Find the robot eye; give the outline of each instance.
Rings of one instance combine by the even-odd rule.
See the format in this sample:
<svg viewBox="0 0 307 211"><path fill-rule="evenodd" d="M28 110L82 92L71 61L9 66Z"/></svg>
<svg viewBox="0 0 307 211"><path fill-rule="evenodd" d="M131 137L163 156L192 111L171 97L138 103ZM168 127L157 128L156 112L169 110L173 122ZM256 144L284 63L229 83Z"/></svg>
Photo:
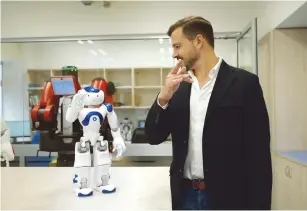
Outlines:
<svg viewBox="0 0 307 211"><path fill-rule="evenodd" d="M99 95L96 96L99 97Z"/></svg>
<svg viewBox="0 0 307 211"><path fill-rule="evenodd" d="M88 98L90 96L88 93Z"/></svg>

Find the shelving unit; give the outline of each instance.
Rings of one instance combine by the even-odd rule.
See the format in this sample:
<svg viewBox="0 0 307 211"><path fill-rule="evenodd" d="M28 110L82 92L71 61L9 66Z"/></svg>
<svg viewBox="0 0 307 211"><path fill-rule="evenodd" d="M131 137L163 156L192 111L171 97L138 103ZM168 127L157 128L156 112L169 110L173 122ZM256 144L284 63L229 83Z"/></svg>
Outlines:
<svg viewBox="0 0 307 211"><path fill-rule="evenodd" d="M167 75L171 69L171 67L159 67L143 68L140 67L136 68L97 68L95 69L91 68L79 69L79 73L78 73L80 85L84 87L90 84L93 79L97 77L102 77L114 83L116 87L116 92L114 98L116 105L121 105L114 108L119 109L144 109L149 108L158 94L164 84ZM39 98L42 92L44 86L44 82L52 76L57 76L61 75L61 69L28 69L28 90L29 96L36 96L36 101L29 103L30 107L39 102Z"/></svg>

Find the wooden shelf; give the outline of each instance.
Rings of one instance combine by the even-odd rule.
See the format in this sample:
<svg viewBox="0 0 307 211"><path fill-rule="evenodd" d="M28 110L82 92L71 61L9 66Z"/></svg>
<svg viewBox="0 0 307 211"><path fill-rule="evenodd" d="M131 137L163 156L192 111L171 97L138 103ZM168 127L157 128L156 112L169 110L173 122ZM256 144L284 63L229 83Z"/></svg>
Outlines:
<svg viewBox="0 0 307 211"><path fill-rule="evenodd" d="M35 91L39 90L39 91L43 90L44 87L31 87L27 89L30 91Z"/></svg>
<svg viewBox="0 0 307 211"><path fill-rule="evenodd" d="M115 94L114 97L114 102L118 102L123 104L123 106L133 106L132 99L132 89L130 88L126 88L122 89L117 89Z"/></svg>
<svg viewBox="0 0 307 211"><path fill-rule="evenodd" d="M116 86L132 86L132 69L128 68L130 69L105 69L105 77L107 81L112 81L115 85Z"/></svg>
<svg viewBox="0 0 307 211"><path fill-rule="evenodd" d="M123 110L125 111L141 109L149 109L163 86L165 79L171 68L164 67L136 68L132 67L130 68L98 68L94 69L90 68L79 69L78 74L79 82L82 87L88 86L94 78L99 77L105 78L108 82L113 82L116 88L116 92L114 96L114 102L122 103L122 106L115 107L116 110ZM61 76L61 69L28 69L28 91L29 107L31 108L34 104L39 103L40 98L44 85L45 81L49 80L51 76Z"/></svg>
<svg viewBox="0 0 307 211"><path fill-rule="evenodd" d="M135 92L135 106L139 107L150 106L151 106L158 94L160 90L159 88L157 89L136 89Z"/></svg>
<svg viewBox="0 0 307 211"><path fill-rule="evenodd" d="M165 81L167 76L170 72L172 69L173 68L163 68L161 72L161 78L162 76L161 82L162 80L161 85L165 85Z"/></svg>
<svg viewBox="0 0 307 211"><path fill-rule="evenodd" d="M160 86L161 84L160 78L161 76L161 68L138 68L134 69L134 86L138 87L139 86Z"/></svg>
<svg viewBox="0 0 307 211"><path fill-rule="evenodd" d="M93 79L97 77L101 77L104 78L104 70L98 69L81 69L78 71L78 75L79 83L82 85L90 85Z"/></svg>
<svg viewBox="0 0 307 211"><path fill-rule="evenodd" d="M160 89L163 87L161 86L137 86L133 88L137 89Z"/></svg>

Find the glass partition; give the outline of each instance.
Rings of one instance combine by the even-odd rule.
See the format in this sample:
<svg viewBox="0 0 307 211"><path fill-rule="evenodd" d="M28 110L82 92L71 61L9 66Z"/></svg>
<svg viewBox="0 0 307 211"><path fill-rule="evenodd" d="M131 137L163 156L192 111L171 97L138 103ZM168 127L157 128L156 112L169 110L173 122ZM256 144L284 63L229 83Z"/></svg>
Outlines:
<svg viewBox="0 0 307 211"><path fill-rule="evenodd" d="M15 145L16 154L23 154L31 157L21 159L20 163L34 162L41 132L35 130L31 115L34 107L39 104L46 82L53 76L62 75L61 68L70 65L78 67L78 81L82 87L88 86L94 78L101 77L114 83L116 90L114 97L114 106L120 123L129 120L132 124L131 131L134 132L136 128L142 128L149 108L163 85L166 76L176 62L172 57L172 48L169 38L152 38L146 39L88 40L57 41L6 43L2 43L3 73L3 116L11 132L12 141ZM152 146L146 145L148 149L140 148L142 144L146 144L146 140L140 139L134 140L127 140L134 152L127 152L130 160L135 160L134 165L143 165L141 161L146 161L144 165L155 165L153 160L161 162L170 161L171 153L171 145L154 150ZM232 65L236 65L236 40L216 39L216 50L218 55ZM39 155L47 156L46 161L50 162L48 153L39 152ZM62 127L59 114L58 119L58 129ZM124 165L118 161L117 165ZM26 149L20 146L27 146Z"/></svg>
<svg viewBox="0 0 307 211"><path fill-rule="evenodd" d="M237 38L237 65L238 67L246 70L251 72L255 74L258 74L258 65L257 58L258 54L257 45L257 19L255 19L243 30Z"/></svg>

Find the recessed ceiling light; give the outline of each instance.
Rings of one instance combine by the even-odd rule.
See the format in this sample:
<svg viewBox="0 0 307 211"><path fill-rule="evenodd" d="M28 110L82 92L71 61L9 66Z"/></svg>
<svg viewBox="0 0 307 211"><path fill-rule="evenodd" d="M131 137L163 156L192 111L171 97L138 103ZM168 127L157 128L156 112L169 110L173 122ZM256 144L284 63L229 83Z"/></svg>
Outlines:
<svg viewBox="0 0 307 211"><path fill-rule="evenodd" d="M91 53L95 56L99 55L98 54L96 51L92 50L90 50L90 54Z"/></svg>
<svg viewBox="0 0 307 211"><path fill-rule="evenodd" d="M91 44L95 43L91 40L86 41L90 44Z"/></svg>
<svg viewBox="0 0 307 211"><path fill-rule="evenodd" d="M76 41L80 44L84 44L85 43L81 40Z"/></svg>
<svg viewBox="0 0 307 211"><path fill-rule="evenodd" d="M98 49L98 52L103 55L106 56L107 55L106 52L101 49Z"/></svg>

